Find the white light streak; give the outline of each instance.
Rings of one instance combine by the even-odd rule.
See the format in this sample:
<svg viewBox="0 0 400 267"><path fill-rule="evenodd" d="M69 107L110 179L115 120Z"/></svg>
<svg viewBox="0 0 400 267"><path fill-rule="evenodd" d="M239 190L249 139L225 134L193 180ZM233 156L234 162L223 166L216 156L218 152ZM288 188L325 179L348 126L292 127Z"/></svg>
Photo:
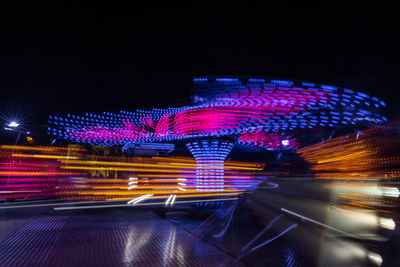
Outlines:
<svg viewBox="0 0 400 267"><path fill-rule="evenodd" d="M176 188L182 191L186 191L186 189L180 187Z"/></svg>
<svg viewBox="0 0 400 267"><path fill-rule="evenodd" d="M170 205L173 206L176 196L177 195L174 195L171 201Z"/></svg>
<svg viewBox="0 0 400 267"><path fill-rule="evenodd" d="M131 190L137 187L138 185L138 178L134 177L130 177L129 180L128 185L131 186L127 189L130 190Z"/></svg>
<svg viewBox="0 0 400 267"><path fill-rule="evenodd" d="M166 202L165 201L165 205L166 207L173 196L172 193L168 198Z"/></svg>
<svg viewBox="0 0 400 267"><path fill-rule="evenodd" d="M281 208L281 210L293 215L309 221L319 225L327 228L341 233L355 238L359 238L358 237L346 232L342 231L338 229L322 223L309 218L296 213L285 209L283 208Z"/></svg>
<svg viewBox="0 0 400 267"><path fill-rule="evenodd" d="M134 205L154 195L152 194L148 194L141 196L137 198L131 200L127 202L127 204Z"/></svg>

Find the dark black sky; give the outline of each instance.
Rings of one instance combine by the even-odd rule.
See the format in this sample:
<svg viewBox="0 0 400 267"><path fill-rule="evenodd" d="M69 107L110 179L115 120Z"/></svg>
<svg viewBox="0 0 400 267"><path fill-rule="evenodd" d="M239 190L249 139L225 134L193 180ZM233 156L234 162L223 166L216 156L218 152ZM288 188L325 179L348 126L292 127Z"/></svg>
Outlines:
<svg viewBox="0 0 400 267"><path fill-rule="evenodd" d="M26 11L5 16L0 41L0 77L1 103L0 112L4 115L16 113L24 114L29 125L45 123L48 114L61 113L113 111L184 105L189 101L191 79L196 76L209 75L243 75L266 76L312 81L361 90L381 98L389 104L388 114L392 118L400 118L398 75L400 68L397 17L374 12L341 14L320 8L271 10L267 9L243 10L235 12L207 9L180 9L156 10L152 9L108 10L68 9L53 11Z"/></svg>

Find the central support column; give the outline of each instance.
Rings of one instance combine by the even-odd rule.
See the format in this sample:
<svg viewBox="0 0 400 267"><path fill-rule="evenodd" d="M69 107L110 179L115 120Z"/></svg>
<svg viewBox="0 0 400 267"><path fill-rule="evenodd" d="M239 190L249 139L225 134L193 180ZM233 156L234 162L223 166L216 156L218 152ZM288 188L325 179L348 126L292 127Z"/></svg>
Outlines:
<svg viewBox="0 0 400 267"><path fill-rule="evenodd" d="M224 161L232 149L234 144L226 141L216 140L199 140L201 141L196 141L186 144L188 148L196 160L196 191L224 191Z"/></svg>

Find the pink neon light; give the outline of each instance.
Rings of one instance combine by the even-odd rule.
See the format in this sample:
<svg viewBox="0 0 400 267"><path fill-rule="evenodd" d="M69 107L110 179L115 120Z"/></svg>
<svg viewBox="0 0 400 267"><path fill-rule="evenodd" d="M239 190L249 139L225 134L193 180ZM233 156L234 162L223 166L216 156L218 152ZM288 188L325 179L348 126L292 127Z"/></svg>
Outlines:
<svg viewBox="0 0 400 267"><path fill-rule="evenodd" d="M136 126L126 119L122 120L123 125L111 128L102 125L88 126L67 132L68 137L81 141L92 142L106 142L149 141L156 139L180 137L205 134L226 135L232 134L241 135L240 139L244 142L250 142L245 135L248 127L261 126L271 119L278 119L282 116L293 116L304 111L311 105L330 101L330 97L339 95L331 92L276 86L271 86L260 88L247 88L223 95L218 95L209 103L209 107L200 107L179 112L174 115L166 113L157 121L153 121L150 115L138 118L143 126ZM257 140L265 143L271 142L262 137L252 136Z"/></svg>
<svg viewBox="0 0 400 267"><path fill-rule="evenodd" d="M280 149L286 147L291 147L293 148L300 147L299 143L287 137L285 137L273 132L272 133L268 133L263 131L257 131L253 132L250 132L239 135L239 141L242 143L249 144L256 147L263 148ZM287 143L285 146L283 142L281 141L285 140Z"/></svg>

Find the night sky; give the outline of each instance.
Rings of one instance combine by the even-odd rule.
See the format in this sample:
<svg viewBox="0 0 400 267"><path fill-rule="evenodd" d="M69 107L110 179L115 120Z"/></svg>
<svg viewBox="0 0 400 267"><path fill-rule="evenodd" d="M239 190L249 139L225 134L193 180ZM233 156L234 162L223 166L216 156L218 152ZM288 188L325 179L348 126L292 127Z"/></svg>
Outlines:
<svg viewBox="0 0 400 267"><path fill-rule="evenodd" d="M165 10L139 9L119 11L79 9L65 9L52 12L22 12L3 17L3 28L0 40L0 81L1 101L0 112L3 118L11 116L22 116L27 127L33 129L45 124L48 114L131 110L142 108L181 106L190 103L190 85L193 77L208 75L239 76L264 76L311 81L355 89L377 96L388 103L387 115L391 119L400 118L400 91L397 80L400 68L398 30L391 30L398 18L387 14L355 13L338 14L317 8L310 9L252 10L231 11L206 9L169 9Z"/></svg>

